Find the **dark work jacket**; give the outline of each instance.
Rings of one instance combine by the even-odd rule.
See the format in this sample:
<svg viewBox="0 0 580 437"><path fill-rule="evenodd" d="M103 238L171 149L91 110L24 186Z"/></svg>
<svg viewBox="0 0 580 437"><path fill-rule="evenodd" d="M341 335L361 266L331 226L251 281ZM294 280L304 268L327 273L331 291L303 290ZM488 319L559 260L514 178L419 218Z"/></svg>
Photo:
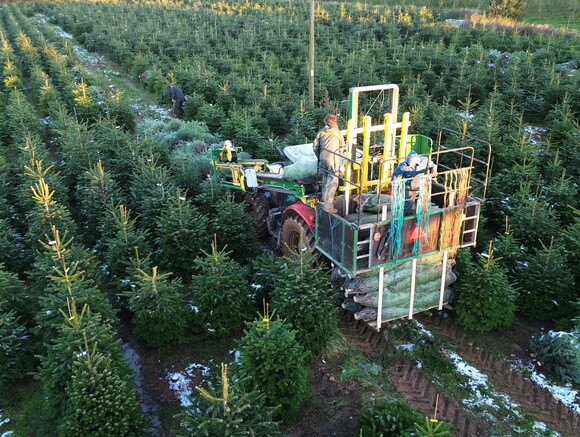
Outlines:
<svg viewBox="0 0 580 437"><path fill-rule="evenodd" d="M174 88L171 88L171 99L174 100L184 100L184 96L183 92L180 88L176 87L172 87Z"/></svg>

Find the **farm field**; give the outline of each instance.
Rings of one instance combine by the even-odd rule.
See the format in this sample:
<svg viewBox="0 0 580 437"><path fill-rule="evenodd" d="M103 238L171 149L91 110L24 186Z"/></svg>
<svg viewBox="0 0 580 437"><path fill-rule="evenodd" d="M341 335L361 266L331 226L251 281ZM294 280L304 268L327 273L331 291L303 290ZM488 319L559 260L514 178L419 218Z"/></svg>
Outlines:
<svg viewBox="0 0 580 437"><path fill-rule="evenodd" d="M580 163L580 34L575 30L480 20L442 11L442 4L371 7L359 4L319 3L316 10L316 64L314 106L308 96L308 2L108 1L60 1L13 2L0 5L0 99L4 110L0 120L0 227L0 436L113 435L219 435L223 417L238 418L260 436L373 436L392 424L395 436L421 427L448 426L452 436L571 436L580 434L580 207L578 182ZM282 258L273 241L257 239L245 204L208 180L211 153L229 139L251 157L278 160L277 147L312 141L328 112L339 114L339 124L346 124L346 100L350 86L397 82L401 90L401 109L411 113L411 131L435 138L444 125L493 143L493 168L476 249L457 254L455 298L449 309L394 322L377 334L336 309L340 288L332 285L329 265ZM172 115L169 82L176 82L187 96L183 121ZM527 20L535 14L545 20L544 2L529 2ZM277 336L261 347L270 329ZM225 370L231 391L222 391ZM482 8L457 2L454 8Z"/></svg>

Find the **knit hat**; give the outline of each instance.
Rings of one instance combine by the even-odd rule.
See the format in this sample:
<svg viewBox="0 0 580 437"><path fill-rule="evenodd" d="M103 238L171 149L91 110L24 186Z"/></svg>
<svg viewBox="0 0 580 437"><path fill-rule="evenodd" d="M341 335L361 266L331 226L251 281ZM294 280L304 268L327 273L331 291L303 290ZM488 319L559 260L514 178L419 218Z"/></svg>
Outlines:
<svg viewBox="0 0 580 437"><path fill-rule="evenodd" d="M407 156L406 161L409 166L416 167L420 162L420 156L415 151L411 151Z"/></svg>

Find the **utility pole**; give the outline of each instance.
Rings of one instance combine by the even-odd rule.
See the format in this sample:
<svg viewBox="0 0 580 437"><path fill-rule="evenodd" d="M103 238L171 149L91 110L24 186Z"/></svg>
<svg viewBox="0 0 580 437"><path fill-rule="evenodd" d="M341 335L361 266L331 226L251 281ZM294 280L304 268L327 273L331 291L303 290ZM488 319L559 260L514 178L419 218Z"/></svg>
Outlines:
<svg viewBox="0 0 580 437"><path fill-rule="evenodd" d="M310 0L310 34L309 57L309 90L310 102L313 107L314 105L314 63L315 43L314 39L315 7L315 0Z"/></svg>

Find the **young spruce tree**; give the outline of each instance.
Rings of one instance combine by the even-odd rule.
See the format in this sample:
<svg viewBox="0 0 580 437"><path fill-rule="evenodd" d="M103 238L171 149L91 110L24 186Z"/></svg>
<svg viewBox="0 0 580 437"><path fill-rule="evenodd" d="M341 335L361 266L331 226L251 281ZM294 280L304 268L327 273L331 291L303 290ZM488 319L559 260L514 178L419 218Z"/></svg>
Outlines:
<svg viewBox="0 0 580 437"><path fill-rule="evenodd" d="M126 294L129 298L129 308L133 314L134 331L137 336L143 340L150 346L159 349L165 349L170 345L182 339L186 323L183 298L181 292L181 283L180 279L168 280L170 273L158 274L158 268L153 266L151 274L139 269L136 279L136 286L131 292Z"/></svg>
<svg viewBox="0 0 580 437"><path fill-rule="evenodd" d="M167 208L161 213L157 223L157 244L161 251L159 257L165 269L170 270L185 281L189 281L193 272L193 267L191 260L200 255L202 250L210 244L211 238L208 228L209 220L183 195L179 192L172 198Z"/></svg>
<svg viewBox="0 0 580 437"><path fill-rule="evenodd" d="M8 306L1 296L0 298L0 389L4 389L4 384L8 381L22 377L27 369L26 361L30 361L31 357L26 354L28 334L25 327L20 321L13 310L7 310Z"/></svg>
<svg viewBox="0 0 580 437"><path fill-rule="evenodd" d="M286 261L282 269L272 279L274 287L270 295L272 309L295 329L297 341L311 354L319 353L327 342L337 331L336 295L330 285L329 277L320 264L314 263L310 253L296 254L294 259Z"/></svg>
<svg viewBox="0 0 580 437"><path fill-rule="evenodd" d="M275 407L267 406L265 402L265 395L255 390L247 391L240 389L238 380L228 382L227 365L222 364L222 371L221 386L214 390L210 387L209 391L196 386L201 396L192 399L192 405L187 407L184 413L177 416L181 419L181 426L176 435L180 437L238 436L271 437L283 437L282 433L278 431L278 424L273 418ZM216 393L221 387L221 397Z"/></svg>
<svg viewBox="0 0 580 437"><path fill-rule="evenodd" d="M237 374L239 378L241 388L247 391L256 390L265 394L267 404L271 406L279 406L276 415L286 422L291 422L298 417L300 405L309 396L308 373L304 365L307 353L301 345L296 341L296 331L292 330L290 325L280 320L273 320L266 318L247 323L244 337L238 341L240 353L240 360Z"/></svg>
<svg viewBox="0 0 580 437"><path fill-rule="evenodd" d="M233 329L241 327L248 318L253 304L250 296L251 292L242 267L234 260L230 259L229 253L224 250L218 251L216 240L212 244L212 253L205 253L205 257L199 257L194 260L196 271L192 278L191 285L193 295L192 302L197 312L196 317L207 332L219 336L228 336Z"/></svg>
<svg viewBox="0 0 580 437"><path fill-rule="evenodd" d="M67 398L64 415L59 427L60 435L74 437L81 435L98 437L106 435L112 437L139 437L144 435L147 423L141 411L135 392L134 384L127 376L122 374L115 365L111 357L98 351L95 346L90 352L85 346L69 359L73 360L72 376L65 390Z"/></svg>
<svg viewBox="0 0 580 437"><path fill-rule="evenodd" d="M81 312L77 312L77 305L74 299L68 299L68 310L60 312L61 322L59 326L54 328L55 333L48 343L48 348L45 354L40 357L41 364L35 377L41 381L47 407L54 417L60 418L64 415L68 398L65 388L70 382L73 374L73 363L76 354L85 350L85 341L89 341L93 344L97 343L101 352L111 356L120 373L129 377L130 371L123 357L123 352L121 348L121 340L117 340L117 334L110 324L104 323L100 315L96 313L91 313L89 307L85 305Z"/></svg>
<svg viewBox="0 0 580 437"><path fill-rule="evenodd" d="M481 259L471 265L471 268L466 270L460 279L458 286L459 294L456 306L457 317L460 324L469 330L479 332L485 332L496 329L501 330L508 328L513 322L515 318L515 296L508 281L505 269L501 267L493 257L493 252L490 245L490 252L485 261Z"/></svg>
<svg viewBox="0 0 580 437"><path fill-rule="evenodd" d="M517 288L519 293L518 308L525 316L543 320L549 320L555 322L560 322L566 325L573 316L573 304L580 295L578 287L574 287L574 278L563 257L562 248L552 241L550 245L535 250L525 259L523 264L519 266L517 273Z"/></svg>

